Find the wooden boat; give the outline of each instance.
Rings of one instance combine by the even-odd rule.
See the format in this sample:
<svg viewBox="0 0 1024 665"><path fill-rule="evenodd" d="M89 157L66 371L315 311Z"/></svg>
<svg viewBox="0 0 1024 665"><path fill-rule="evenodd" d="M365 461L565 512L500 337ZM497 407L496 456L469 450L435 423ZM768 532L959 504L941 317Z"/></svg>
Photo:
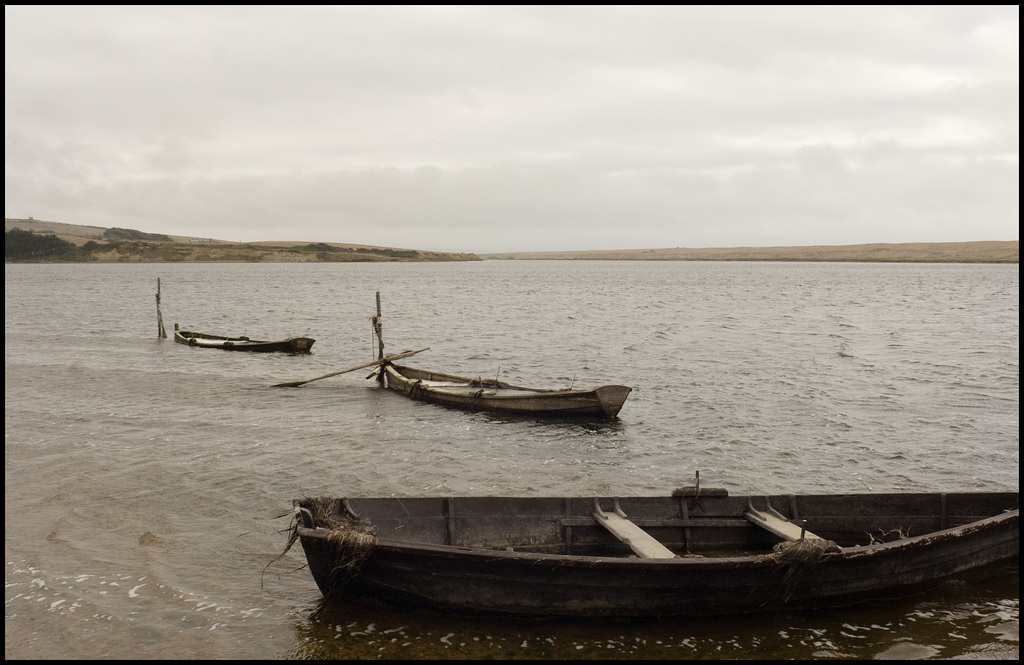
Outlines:
<svg viewBox="0 0 1024 665"><path fill-rule="evenodd" d="M370 318L373 336L378 342L378 368L366 378L377 377L387 388L416 399L462 409L537 416L615 418L632 389L621 385L607 385L595 388L573 389L572 384L566 389L531 388L512 385L496 379L472 378L402 366L385 360L380 295L376 293L377 315Z"/></svg>
<svg viewBox="0 0 1024 665"><path fill-rule="evenodd" d="M541 416L576 417L616 417L631 390L630 386L608 385L593 388L581 388L549 389L515 386L496 379L471 378L401 366L389 362L380 365L386 387L415 399L464 409Z"/></svg>
<svg viewBox="0 0 1024 665"><path fill-rule="evenodd" d="M176 342L195 347L240 351L262 352L309 353L315 339L307 337L298 337L275 341L253 340L246 336L232 337L180 330L178 324L175 324L174 337Z"/></svg>
<svg viewBox="0 0 1024 665"><path fill-rule="evenodd" d="M538 497L308 498L296 500L291 543L300 540L312 574L326 601L346 599L440 612L531 617L641 617L725 615L784 609L823 608L911 595L954 577L996 574L1002 567L1019 565L1018 492L731 496L723 489L700 489L698 484L661 497L542 498Z"/></svg>

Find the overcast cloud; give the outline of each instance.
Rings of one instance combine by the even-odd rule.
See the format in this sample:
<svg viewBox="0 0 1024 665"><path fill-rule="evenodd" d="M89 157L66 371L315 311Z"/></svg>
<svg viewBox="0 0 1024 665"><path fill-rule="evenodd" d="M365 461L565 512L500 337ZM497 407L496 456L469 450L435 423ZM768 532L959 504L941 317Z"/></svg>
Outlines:
<svg viewBox="0 0 1024 665"><path fill-rule="evenodd" d="M1019 7L1004 7L87 7L5 6L5 216L239 241L304 240L464 252L1014 240L1019 238Z"/></svg>

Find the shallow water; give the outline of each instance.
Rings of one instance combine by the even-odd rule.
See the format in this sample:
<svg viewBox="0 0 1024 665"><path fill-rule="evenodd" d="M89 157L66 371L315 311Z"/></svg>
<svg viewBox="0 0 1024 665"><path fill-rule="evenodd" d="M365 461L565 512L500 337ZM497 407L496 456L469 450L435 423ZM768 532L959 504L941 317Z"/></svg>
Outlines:
<svg viewBox="0 0 1024 665"><path fill-rule="evenodd" d="M958 583L917 599L828 613L630 623L456 620L352 605L323 609L298 547L267 568L284 547L291 499L305 495L656 495L690 483L698 469L703 483L739 493L1006 490L1019 488L1019 267L1000 265L565 262L501 262L444 264L319 264L5 265L5 655L9 658L1017 658L1019 596L1016 570L984 583ZM634 388L616 421L538 421L455 411L384 392L360 370L293 388L269 388L274 383L312 378L370 361L374 356L369 324L380 291L387 352L431 347L408 365L548 387L621 383ZM243 354L185 347L157 337L155 290L160 277L165 326L264 339L305 335L317 339L310 356Z"/></svg>

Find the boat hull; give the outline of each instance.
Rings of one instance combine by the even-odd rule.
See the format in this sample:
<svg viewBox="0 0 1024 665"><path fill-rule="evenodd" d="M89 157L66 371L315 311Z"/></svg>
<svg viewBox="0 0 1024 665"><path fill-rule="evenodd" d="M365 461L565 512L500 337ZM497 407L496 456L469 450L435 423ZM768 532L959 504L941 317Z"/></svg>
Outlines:
<svg viewBox="0 0 1024 665"><path fill-rule="evenodd" d="M195 347L220 349L231 351L242 351L262 353L278 352L293 353L309 353L315 341L313 338L299 337L273 341L252 340L247 337L228 337L188 331L184 331L175 329L175 342Z"/></svg>
<svg viewBox="0 0 1024 665"><path fill-rule="evenodd" d="M521 387L494 380L483 380L395 365L388 362L383 369L386 387L411 398L460 409L526 415L562 417L590 417L613 418L617 416L632 388L619 385L605 385L597 388L554 390Z"/></svg>
<svg viewBox="0 0 1024 665"><path fill-rule="evenodd" d="M591 499L501 498L421 499L349 499L348 506L375 524L379 540L356 574L341 581L331 573L338 568L337 553L324 528L296 527L314 578L326 599L341 598L441 612L546 617L614 617L703 616L830 607L914 594L963 574L989 574L1003 566L1017 564L1019 552L1017 493L988 494L881 495L637 498L618 500L632 520L677 552L675 559L643 559L616 552L623 545L594 523ZM791 519L795 510L808 524L808 530L843 545L833 552L817 552L811 559L787 557L771 549L778 539L743 517L748 501L768 504ZM872 541L910 531L920 533L888 542Z"/></svg>

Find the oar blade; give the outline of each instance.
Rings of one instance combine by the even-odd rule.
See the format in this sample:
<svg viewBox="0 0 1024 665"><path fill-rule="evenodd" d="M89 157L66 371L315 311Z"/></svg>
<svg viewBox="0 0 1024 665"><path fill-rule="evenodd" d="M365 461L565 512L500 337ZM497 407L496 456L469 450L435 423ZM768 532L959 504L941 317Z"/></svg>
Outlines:
<svg viewBox="0 0 1024 665"><path fill-rule="evenodd" d="M295 382L290 382L275 384L269 387L298 387L302 385L308 381L293 381Z"/></svg>

